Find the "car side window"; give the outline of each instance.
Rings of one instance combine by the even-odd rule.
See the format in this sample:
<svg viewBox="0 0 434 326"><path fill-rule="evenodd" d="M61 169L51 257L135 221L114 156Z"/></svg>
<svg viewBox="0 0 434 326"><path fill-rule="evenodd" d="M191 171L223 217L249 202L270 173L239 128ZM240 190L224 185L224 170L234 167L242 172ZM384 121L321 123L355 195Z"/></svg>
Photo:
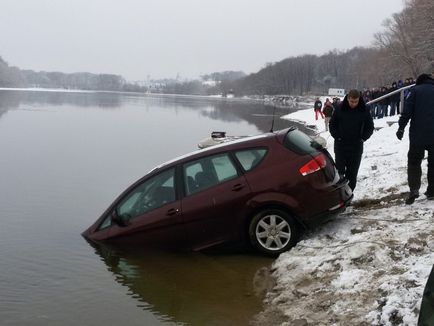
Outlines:
<svg viewBox="0 0 434 326"><path fill-rule="evenodd" d="M117 207L118 214L125 219L133 218L141 215L147 212L172 202L176 200L174 169L170 169L148 179L131 191L120 203Z"/></svg>
<svg viewBox="0 0 434 326"><path fill-rule="evenodd" d="M200 191L206 189L223 182L237 177L238 175L236 168L230 158L228 154L221 154L204 158L185 164L183 169L184 173L186 196Z"/></svg>
<svg viewBox="0 0 434 326"><path fill-rule="evenodd" d="M263 148L251 149L239 151L235 152L235 155L238 160L245 171L249 171L251 170L259 164L265 156L267 152L267 150Z"/></svg>

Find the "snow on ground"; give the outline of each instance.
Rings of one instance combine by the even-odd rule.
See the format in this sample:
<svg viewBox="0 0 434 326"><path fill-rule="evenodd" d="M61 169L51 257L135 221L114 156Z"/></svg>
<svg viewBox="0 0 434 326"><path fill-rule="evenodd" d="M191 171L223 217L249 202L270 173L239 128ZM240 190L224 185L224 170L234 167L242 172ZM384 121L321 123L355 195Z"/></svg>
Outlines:
<svg viewBox="0 0 434 326"><path fill-rule="evenodd" d="M366 143L352 204L346 211L326 224L304 235L299 243L288 252L281 254L271 268L277 283L267 296L264 311L257 315L254 324L291 325L416 325L423 291L434 260L434 201L427 201L423 194L411 205L404 205L404 199L408 191L406 169L408 145L408 125L402 142L396 138L395 133L398 127L396 123L389 126L388 122L398 121L399 116L374 120L376 131ZM313 109L298 111L283 118L303 121L316 127L321 136L327 139L327 148L333 154L333 138L325 130L324 119L315 120ZM426 160L423 160L422 192L426 189Z"/></svg>

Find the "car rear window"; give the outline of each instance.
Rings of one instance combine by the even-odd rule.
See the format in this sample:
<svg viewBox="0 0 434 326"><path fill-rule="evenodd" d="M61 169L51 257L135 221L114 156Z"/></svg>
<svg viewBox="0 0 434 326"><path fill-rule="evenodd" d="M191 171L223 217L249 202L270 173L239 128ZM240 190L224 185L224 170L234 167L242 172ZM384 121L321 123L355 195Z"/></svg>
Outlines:
<svg viewBox="0 0 434 326"><path fill-rule="evenodd" d="M321 145L315 141L310 137L304 133L297 129L291 129L287 134L284 140L284 146L289 149L299 154L311 154L317 152Z"/></svg>
<svg viewBox="0 0 434 326"><path fill-rule="evenodd" d="M235 155L238 160L245 171L249 171L251 170L259 164L265 156L267 152L267 149L263 148L253 148L255 149L251 149L239 151L235 152Z"/></svg>

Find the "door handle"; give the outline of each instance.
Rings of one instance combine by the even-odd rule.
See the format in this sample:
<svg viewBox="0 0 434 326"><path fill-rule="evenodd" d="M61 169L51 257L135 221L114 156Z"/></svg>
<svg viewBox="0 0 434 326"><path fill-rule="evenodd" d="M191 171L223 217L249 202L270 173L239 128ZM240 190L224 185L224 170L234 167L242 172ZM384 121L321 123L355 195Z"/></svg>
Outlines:
<svg viewBox="0 0 434 326"><path fill-rule="evenodd" d="M242 184L237 184L232 187L232 191L238 191L244 188L244 185Z"/></svg>
<svg viewBox="0 0 434 326"><path fill-rule="evenodd" d="M166 214L166 215L171 216L176 215L179 211L179 209L171 208L173 209L169 209Z"/></svg>

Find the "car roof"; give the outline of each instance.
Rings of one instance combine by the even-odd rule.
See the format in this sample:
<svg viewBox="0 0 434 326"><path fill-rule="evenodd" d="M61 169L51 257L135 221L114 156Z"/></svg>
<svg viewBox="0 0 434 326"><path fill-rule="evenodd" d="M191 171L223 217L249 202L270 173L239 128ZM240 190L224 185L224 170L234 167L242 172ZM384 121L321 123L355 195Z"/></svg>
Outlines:
<svg viewBox="0 0 434 326"><path fill-rule="evenodd" d="M217 153L228 150L227 151L243 147L239 145L246 145L257 140L263 140L276 137L276 133L269 132L262 134L253 136L249 136L231 141L219 144L209 147L191 152L177 157L171 160L165 162L155 167L148 172L148 174L169 166L177 164L181 162L191 160L189 159L199 158L210 154Z"/></svg>

